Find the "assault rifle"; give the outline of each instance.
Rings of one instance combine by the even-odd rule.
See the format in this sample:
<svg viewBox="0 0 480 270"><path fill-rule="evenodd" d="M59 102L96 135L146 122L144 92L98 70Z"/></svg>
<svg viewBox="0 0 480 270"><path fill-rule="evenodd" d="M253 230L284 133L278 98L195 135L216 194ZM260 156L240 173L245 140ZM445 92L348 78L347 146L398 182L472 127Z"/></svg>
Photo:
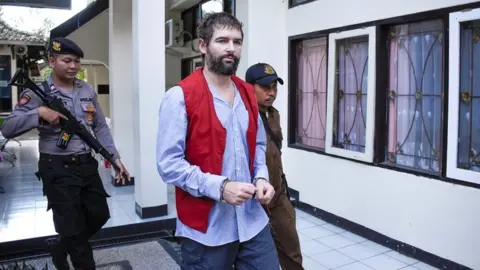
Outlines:
<svg viewBox="0 0 480 270"><path fill-rule="evenodd" d="M116 171L120 171L120 169L113 160L113 155L104 147L101 144L87 129L81 122L77 121L76 117L65 107L62 100L46 93L35 83L31 80L23 69L18 69L8 84L10 86L14 86L31 89L43 102L45 106L65 116L67 119L60 118L60 124L62 128L62 132L59 139L60 144L56 145L62 148L66 148L68 142L75 133L78 136L91 148L97 153L110 162ZM20 78L24 83L16 83Z"/></svg>

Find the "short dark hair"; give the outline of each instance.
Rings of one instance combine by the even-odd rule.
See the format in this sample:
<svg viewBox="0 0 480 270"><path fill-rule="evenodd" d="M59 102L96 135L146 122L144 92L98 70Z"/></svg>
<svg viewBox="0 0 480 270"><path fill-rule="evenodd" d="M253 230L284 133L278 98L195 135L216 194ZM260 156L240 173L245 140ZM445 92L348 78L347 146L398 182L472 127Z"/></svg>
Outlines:
<svg viewBox="0 0 480 270"><path fill-rule="evenodd" d="M200 23L197 28L197 34L198 38L204 40L206 44L209 44L214 32L214 28L223 27L232 29L236 29L240 31L243 39L244 35L243 30L243 24L235 17L229 13L223 12L212 12L205 15Z"/></svg>

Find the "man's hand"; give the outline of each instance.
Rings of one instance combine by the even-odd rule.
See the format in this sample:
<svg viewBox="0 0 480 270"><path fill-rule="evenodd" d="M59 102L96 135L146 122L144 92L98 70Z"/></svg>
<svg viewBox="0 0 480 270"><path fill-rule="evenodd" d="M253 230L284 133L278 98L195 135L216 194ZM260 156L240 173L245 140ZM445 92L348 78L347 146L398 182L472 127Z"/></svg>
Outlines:
<svg viewBox="0 0 480 270"><path fill-rule="evenodd" d="M263 204L269 204L273 197L275 193L275 191L273 187L269 182L262 178L258 178L255 184L258 191L256 196L260 203Z"/></svg>
<svg viewBox="0 0 480 270"><path fill-rule="evenodd" d="M234 182L229 182L225 184L225 185L223 193L223 199L228 203L234 205L239 205L245 202L253 197L253 195L257 190L257 189L254 185L250 183Z"/></svg>
<svg viewBox="0 0 480 270"><path fill-rule="evenodd" d="M115 162L115 163L120 169L120 171L115 170L116 174L115 179L116 179L116 183L119 183L121 179L122 182L122 185L125 185L125 180L126 178L128 182L132 182L131 181L129 173L123 164L120 159L116 159Z"/></svg>
<svg viewBox="0 0 480 270"><path fill-rule="evenodd" d="M51 124L57 125L58 123L59 125L60 118L62 118L66 120L69 120L65 116L49 108L44 106L40 106L38 109L38 111L39 117Z"/></svg>

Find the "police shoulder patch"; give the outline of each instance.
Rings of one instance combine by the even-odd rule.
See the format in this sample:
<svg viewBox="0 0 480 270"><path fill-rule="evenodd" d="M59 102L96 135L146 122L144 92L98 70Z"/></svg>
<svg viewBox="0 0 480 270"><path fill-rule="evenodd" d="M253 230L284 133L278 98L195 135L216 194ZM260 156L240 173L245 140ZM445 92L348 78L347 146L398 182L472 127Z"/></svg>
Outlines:
<svg viewBox="0 0 480 270"><path fill-rule="evenodd" d="M31 98L29 94L26 94L22 95L22 96L18 103L19 105L23 105L27 104L30 100Z"/></svg>

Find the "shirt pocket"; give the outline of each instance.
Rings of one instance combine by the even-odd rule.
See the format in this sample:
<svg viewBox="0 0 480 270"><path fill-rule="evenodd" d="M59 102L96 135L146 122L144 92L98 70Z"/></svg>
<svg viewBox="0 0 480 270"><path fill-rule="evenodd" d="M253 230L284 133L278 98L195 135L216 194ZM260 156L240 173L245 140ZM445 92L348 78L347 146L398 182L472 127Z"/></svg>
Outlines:
<svg viewBox="0 0 480 270"><path fill-rule="evenodd" d="M81 101L80 104L82 108L83 113L85 122L89 125L93 125L93 121L96 110L94 105L92 101Z"/></svg>

